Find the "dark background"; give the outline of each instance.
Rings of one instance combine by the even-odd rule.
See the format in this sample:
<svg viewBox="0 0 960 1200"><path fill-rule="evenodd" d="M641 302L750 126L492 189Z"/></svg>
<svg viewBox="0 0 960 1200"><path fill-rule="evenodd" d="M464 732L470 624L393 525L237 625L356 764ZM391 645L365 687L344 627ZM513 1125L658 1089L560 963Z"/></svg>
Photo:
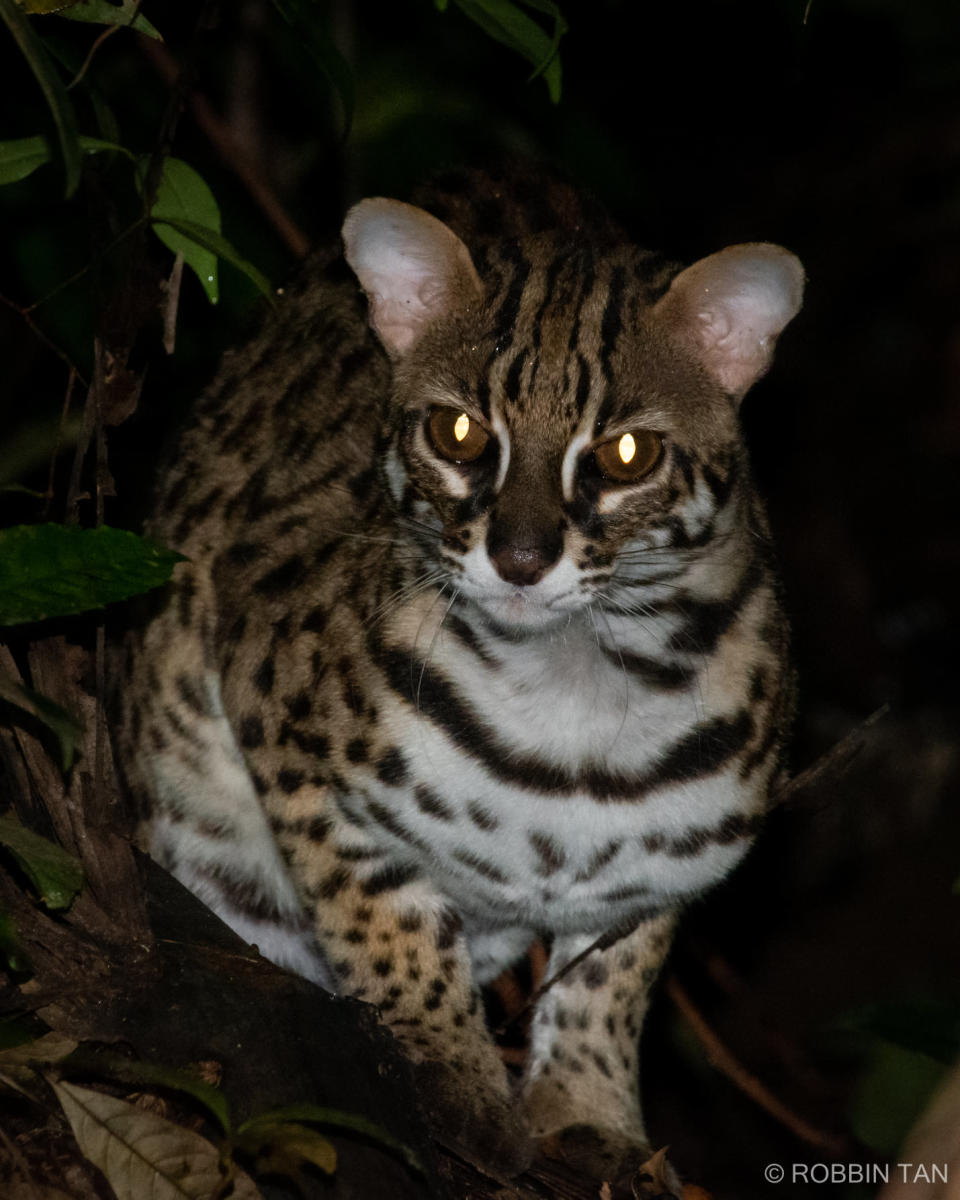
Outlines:
<svg viewBox="0 0 960 1200"><path fill-rule="evenodd" d="M454 6L440 14L428 0L342 0L319 10L355 72L356 112L346 141L337 94L268 2L209 5L204 29L195 31L196 6L144 2L148 15L295 220L314 242L335 235L344 205L364 194L404 195L436 168L516 155L553 162L602 199L640 241L688 261L740 240L779 241L800 255L810 276L805 309L783 337L772 374L747 398L743 417L778 539L793 617L801 692L793 762L802 769L883 703L891 706L843 780L830 776L775 816L746 868L690 916L674 958L676 976L723 1043L789 1108L823 1133L848 1139L833 1151L852 1163L896 1154L899 1139L945 1064L960 1051L958 903L952 884L960 874L957 726L960 396L960 9L950 0L704 0L666 5L629 0L562 0L570 28L562 43L563 95L555 106L519 56L488 38ZM0 194L0 483L44 487L68 369L18 311L92 263L79 279L31 312L32 323L88 376L93 338L131 245L105 255L104 248L137 209L128 166L96 155L75 198L66 204L55 165ZM646 1103L654 1142L670 1143L679 1166L719 1197L810 1196L811 1187L764 1184L764 1163L830 1162L830 1151L806 1144L708 1065L703 1047L667 997L658 1001L646 1038ZM161 440L253 317L257 296L246 278L223 265L220 306L211 310L194 278L184 278L176 355L165 356L154 317L138 337L133 364L148 367L139 412L110 436L118 496L106 509L111 524L138 526ZM178 123L172 149L205 176L222 208L225 236L278 283L296 260L186 111ZM87 75L113 104L124 145L153 152L170 93L136 38L122 31L102 44ZM0 136L14 138L46 130L50 122L37 86L6 32L0 32ZM48 17L36 25L68 57L83 59L97 28ZM0 524L38 519L42 505L22 492L0 492ZM82 87L72 92L84 134L98 131ZM157 270L169 270L169 257L157 241L136 247Z"/></svg>

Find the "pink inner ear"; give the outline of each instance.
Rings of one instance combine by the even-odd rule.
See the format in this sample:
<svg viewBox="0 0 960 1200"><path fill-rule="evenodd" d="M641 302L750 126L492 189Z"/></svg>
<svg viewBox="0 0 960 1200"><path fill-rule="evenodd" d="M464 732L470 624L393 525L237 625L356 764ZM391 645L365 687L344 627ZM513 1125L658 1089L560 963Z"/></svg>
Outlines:
<svg viewBox="0 0 960 1200"><path fill-rule="evenodd" d="M434 320L477 299L483 290L465 245L446 225L422 210L397 201L377 198L362 201L349 211L343 229L346 256L369 299L371 323L390 355L399 356L406 352Z"/></svg>
<svg viewBox="0 0 960 1200"><path fill-rule="evenodd" d="M762 243L730 247L692 265L675 278L666 296L655 306L654 312L671 325L678 336L691 343L704 365L727 392L741 397L769 366L777 336L798 311L802 301L804 277L800 262L786 250L770 244Z"/></svg>

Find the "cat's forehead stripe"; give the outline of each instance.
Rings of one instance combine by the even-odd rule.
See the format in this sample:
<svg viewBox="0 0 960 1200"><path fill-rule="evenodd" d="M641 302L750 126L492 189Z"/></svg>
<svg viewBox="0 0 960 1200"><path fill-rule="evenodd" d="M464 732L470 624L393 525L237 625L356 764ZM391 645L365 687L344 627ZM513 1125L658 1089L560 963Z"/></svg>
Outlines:
<svg viewBox="0 0 960 1200"><path fill-rule="evenodd" d="M609 417L614 400L614 389L608 384L611 377L611 362L618 338L623 327L623 310L626 272L623 267L617 266L611 274L608 296L601 323L600 366L604 379L608 381L603 402L597 415L596 424L601 427Z"/></svg>

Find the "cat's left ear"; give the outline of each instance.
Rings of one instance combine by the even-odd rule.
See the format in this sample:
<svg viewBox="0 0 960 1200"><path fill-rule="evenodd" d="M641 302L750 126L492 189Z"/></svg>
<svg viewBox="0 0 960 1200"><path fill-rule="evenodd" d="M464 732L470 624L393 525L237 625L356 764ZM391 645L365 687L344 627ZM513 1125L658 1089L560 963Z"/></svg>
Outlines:
<svg viewBox="0 0 960 1200"><path fill-rule="evenodd" d="M346 258L368 296L372 326L391 357L401 357L436 318L466 306L482 296L482 286L465 244L443 223L418 207L383 198L363 199L348 212L342 229Z"/></svg>
<svg viewBox="0 0 960 1200"><path fill-rule="evenodd" d="M734 245L693 264L675 277L668 291L654 307L654 316L668 324L674 335L685 341L724 390L740 398L768 368L778 334L798 312L803 298L804 272L798 259L782 247L767 243Z"/></svg>

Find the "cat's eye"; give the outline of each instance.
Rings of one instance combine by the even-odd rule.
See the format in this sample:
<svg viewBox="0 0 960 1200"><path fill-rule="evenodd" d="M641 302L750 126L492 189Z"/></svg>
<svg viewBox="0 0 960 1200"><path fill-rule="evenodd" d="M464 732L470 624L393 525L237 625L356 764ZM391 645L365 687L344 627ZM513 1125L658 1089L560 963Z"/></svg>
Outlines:
<svg viewBox="0 0 960 1200"><path fill-rule="evenodd" d="M443 458L458 464L471 462L479 458L489 443L490 436L479 423L464 412L448 407L438 406L431 411L428 421L430 439L435 449Z"/></svg>
<svg viewBox="0 0 960 1200"><path fill-rule="evenodd" d="M659 463L663 450L663 443L659 434L648 430L635 430L601 443L594 448L593 454L598 467L606 478L619 483L635 483L648 474Z"/></svg>

